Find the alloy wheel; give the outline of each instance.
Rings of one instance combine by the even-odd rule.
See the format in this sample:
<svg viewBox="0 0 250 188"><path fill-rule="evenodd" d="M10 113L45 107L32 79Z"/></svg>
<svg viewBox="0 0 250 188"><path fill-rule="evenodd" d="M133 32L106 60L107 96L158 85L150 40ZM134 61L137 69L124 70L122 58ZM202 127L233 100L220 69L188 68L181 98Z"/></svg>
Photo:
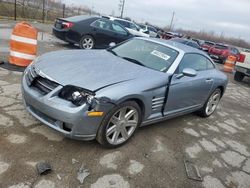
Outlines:
<svg viewBox="0 0 250 188"><path fill-rule="evenodd" d="M116 111L112 117L110 118L106 131L106 137L108 142L113 145L117 145L122 143L128 140L134 132L135 131L138 124L139 119L139 115L137 109L131 106L126 106Z"/></svg>
<svg viewBox="0 0 250 188"><path fill-rule="evenodd" d="M92 49L94 46L94 42L92 38L84 38L81 43L82 43L81 46L82 44L82 48L87 49Z"/></svg>
<svg viewBox="0 0 250 188"><path fill-rule="evenodd" d="M221 92L222 91L218 90L214 92L209 99L207 103L206 109L206 113L207 115L211 115L216 109L219 103L221 96Z"/></svg>

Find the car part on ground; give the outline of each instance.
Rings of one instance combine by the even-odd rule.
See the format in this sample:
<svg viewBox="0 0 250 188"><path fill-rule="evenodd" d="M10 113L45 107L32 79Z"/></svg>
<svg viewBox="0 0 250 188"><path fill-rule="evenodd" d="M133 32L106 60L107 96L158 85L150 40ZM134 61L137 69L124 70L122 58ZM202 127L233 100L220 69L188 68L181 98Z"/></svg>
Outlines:
<svg viewBox="0 0 250 188"><path fill-rule="evenodd" d="M235 68L235 72L234 79L239 82L241 82L244 78L245 76L250 77L250 53L248 52L240 52L245 55L245 59L244 62L237 62Z"/></svg>
<svg viewBox="0 0 250 188"><path fill-rule="evenodd" d="M90 49L97 48L101 49L108 48L110 43L115 43L117 44L126 40L133 37L123 26L110 20L103 18L95 16L75 16L73 17L56 19L53 29L53 34L58 38L71 44L79 44L80 48L85 49Z"/></svg>
<svg viewBox="0 0 250 188"><path fill-rule="evenodd" d="M35 60L25 71L22 81L22 89L24 102L28 111L36 118L51 128L71 138L83 140L91 140L96 138L100 143L107 147L116 147L125 143L131 138L138 127L158 122L202 109L204 116L210 116L215 110L227 84L227 77L217 69L210 57L200 50L173 41L149 38L134 38L106 50L67 50L48 53ZM219 95L217 87L221 89Z"/></svg>

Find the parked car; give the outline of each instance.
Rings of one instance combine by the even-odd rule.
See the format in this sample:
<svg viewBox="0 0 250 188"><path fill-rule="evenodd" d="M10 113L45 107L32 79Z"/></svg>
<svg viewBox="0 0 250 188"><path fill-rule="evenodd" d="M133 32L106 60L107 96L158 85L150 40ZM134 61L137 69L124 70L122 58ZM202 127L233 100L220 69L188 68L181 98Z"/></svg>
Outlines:
<svg viewBox="0 0 250 188"><path fill-rule="evenodd" d="M127 29L132 35L139 37L149 37L149 34L144 33L143 31L138 25L131 21L119 18L117 18L109 16L104 16L102 17L107 18L115 22L117 22Z"/></svg>
<svg viewBox="0 0 250 188"><path fill-rule="evenodd" d="M210 48L208 52L212 59L213 58L215 60L219 61L224 64L225 60L229 57L227 56L235 56L238 60L240 56L240 53L238 49L234 47L223 44L218 44L218 43L216 44L212 47Z"/></svg>
<svg viewBox="0 0 250 188"><path fill-rule="evenodd" d="M124 27L119 24L107 19L98 17L80 16L75 16L73 17L56 19L53 29L53 34L58 38L64 41L68 42L72 44L79 44L80 48L84 49L101 48L108 48L110 43L114 43L117 44L130 38L133 37Z"/></svg>
<svg viewBox="0 0 250 188"><path fill-rule="evenodd" d="M159 37L156 29L152 26L142 24L138 24L144 33L148 34L149 36L154 38Z"/></svg>
<svg viewBox="0 0 250 188"><path fill-rule="evenodd" d="M213 42L209 41L205 41L201 46L203 51L208 52L210 48L214 46L216 44Z"/></svg>
<svg viewBox="0 0 250 188"><path fill-rule="evenodd" d="M202 49L199 44L195 41L189 39L181 38L172 38L174 39L169 39L172 41L184 44L200 50L202 50Z"/></svg>
<svg viewBox="0 0 250 188"><path fill-rule="evenodd" d="M234 80L239 81L237 82L241 82L244 78L245 77L250 77L250 51L246 51L241 53L244 55L245 55L245 59L244 62L237 62L235 68Z"/></svg>
<svg viewBox="0 0 250 188"><path fill-rule="evenodd" d="M23 100L28 111L36 118L51 128L71 138L86 140L96 139L100 143L107 147L117 147L127 142L134 134L138 127L154 123L185 114L195 112L204 117L212 116L226 88L227 82L227 76L216 68L210 57L201 51L176 42L143 37L145 38L134 38L106 50L66 50L47 53L39 57L25 70L22 83Z"/></svg>
<svg viewBox="0 0 250 188"><path fill-rule="evenodd" d="M201 46L206 42L203 40L193 38L190 40L192 40L198 43L199 45L200 46Z"/></svg>

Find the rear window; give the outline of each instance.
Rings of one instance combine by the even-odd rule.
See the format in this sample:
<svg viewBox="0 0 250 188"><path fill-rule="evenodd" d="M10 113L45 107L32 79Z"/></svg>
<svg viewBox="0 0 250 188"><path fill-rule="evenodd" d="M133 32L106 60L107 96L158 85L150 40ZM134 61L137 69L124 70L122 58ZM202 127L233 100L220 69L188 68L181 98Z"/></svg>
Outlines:
<svg viewBox="0 0 250 188"><path fill-rule="evenodd" d="M228 49L228 46L217 44L216 43L215 48L220 49Z"/></svg>

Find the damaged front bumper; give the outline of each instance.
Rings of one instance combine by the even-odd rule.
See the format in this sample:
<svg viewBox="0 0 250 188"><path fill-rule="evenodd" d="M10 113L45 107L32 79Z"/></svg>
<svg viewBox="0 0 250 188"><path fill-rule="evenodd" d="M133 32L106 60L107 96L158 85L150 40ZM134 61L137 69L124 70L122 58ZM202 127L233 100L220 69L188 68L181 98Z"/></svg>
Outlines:
<svg viewBox="0 0 250 188"><path fill-rule="evenodd" d="M49 127L61 133L67 137L74 139L81 140L91 140L95 139L97 132L102 120L104 115L114 106L108 103L107 104L99 105L94 109L92 111L98 110L104 112L103 116L97 117L92 117L88 116L89 110L89 105L85 104L80 106L76 106L69 101L63 99L57 96L59 92L62 88L62 86L58 86L52 91L45 95L41 94L38 90L29 86L28 85L24 74L22 81L22 88L23 100L27 110L30 114L40 121L45 124Z"/></svg>

